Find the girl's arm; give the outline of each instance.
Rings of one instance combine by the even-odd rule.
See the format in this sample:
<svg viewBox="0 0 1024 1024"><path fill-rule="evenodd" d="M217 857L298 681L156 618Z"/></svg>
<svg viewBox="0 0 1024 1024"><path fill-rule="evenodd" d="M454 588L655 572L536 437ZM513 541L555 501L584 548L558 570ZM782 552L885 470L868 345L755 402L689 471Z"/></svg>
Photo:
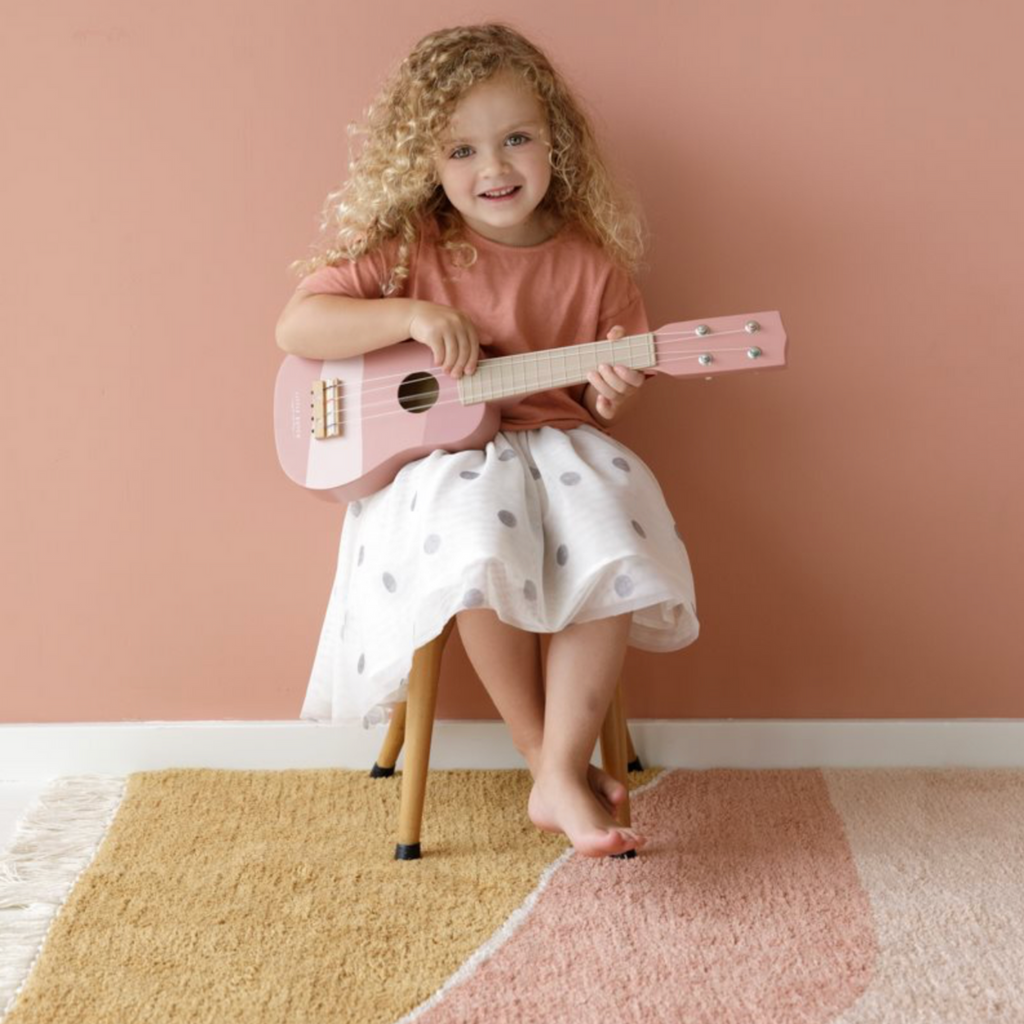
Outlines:
<svg viewBox="0 0 1024 1024"><path fill-rule="evenodd" d="M279 318L275 336L279 347L290 354L321 360L345 359L410 339L429 347L435 365L454 378L475 372L480 352L480 342L476 327L466 314L453 307L418 299L385 298L367 299L326 293L306 294L296 292Z"/></svg>
<svg viewBox="0 0 1024 1024"><path fill-rule="evenodd" d="M415 306L418 300L398 298L365 299L329 294L310 294L297 291L280 315L275 333L277 345L287 353L318 360L344 359L408 339Z"/></svg>

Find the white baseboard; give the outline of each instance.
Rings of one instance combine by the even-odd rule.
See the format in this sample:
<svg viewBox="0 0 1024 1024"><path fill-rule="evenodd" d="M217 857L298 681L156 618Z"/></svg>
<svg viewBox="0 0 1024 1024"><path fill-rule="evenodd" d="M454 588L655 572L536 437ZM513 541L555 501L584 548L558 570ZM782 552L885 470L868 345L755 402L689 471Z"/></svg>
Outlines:
<svg viewBox="0 0 1024 1024"><path fill-rule="evenodd" d="M628 724L638 755L645 766L690 768L907 767L1024 767L1024 719L957 719L953 720L633 720ZM0 725L0 780L26 780L85 774L125 775L138 771L188 767L255 770L333 767L370 770L385 735L385 726L372 728L300 721L107 722L103 723ZM497 721L436 721L430 763L433 768L525 768L525 764L511 742L505 724Z"/></svg>

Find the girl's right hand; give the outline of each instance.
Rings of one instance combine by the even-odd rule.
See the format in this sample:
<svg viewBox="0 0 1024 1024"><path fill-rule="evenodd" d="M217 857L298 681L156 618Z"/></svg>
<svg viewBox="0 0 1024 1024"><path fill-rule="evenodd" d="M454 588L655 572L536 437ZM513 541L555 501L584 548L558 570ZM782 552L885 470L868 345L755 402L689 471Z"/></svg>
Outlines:
<svg viewBox="0 0 1024 1024"><path fill-rule="evenodd" d="M455 378L475 373L479 357L481 343L475 326L467 316L453 307L422 300L414 300L408 329L410 338L426 345L432 352L436 366L441 366L446 373Z"/></svg>

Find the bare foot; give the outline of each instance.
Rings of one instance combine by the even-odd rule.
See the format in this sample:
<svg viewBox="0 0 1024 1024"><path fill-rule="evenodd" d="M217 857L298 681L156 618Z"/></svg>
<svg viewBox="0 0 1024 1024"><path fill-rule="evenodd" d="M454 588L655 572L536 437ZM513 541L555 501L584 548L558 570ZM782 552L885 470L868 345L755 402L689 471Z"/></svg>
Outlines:
<svg viewBox="0 0 1024 1024"><path fill-rule="evenodd" d="M602 769L590 763L588 767L587 780L594 795L605 809L614 816L617 807L627 796L627 787ZM529 760L530 771L535 777L539 761ZM561 832L561 828L551 828L544 830Z"/></svg>
<svg viewBox="0 0 1024 1024"><path fill-rule="evenodd" d="M564 833L578 852L586 856L604 856L623 853L641 847L647 840L635 830L619 825L595 795L588 781L551 773L538 775L528 800L528 816L537 827L547 831Z"/></svg>
<svg viewBox="0 0 1024 1024"><path fill-rule="evenodd" d="M616 808L626 797L627 789L623 784L601 769L592 764L588 766L588 782L594 794L607 811L614 816Z"/></svg>

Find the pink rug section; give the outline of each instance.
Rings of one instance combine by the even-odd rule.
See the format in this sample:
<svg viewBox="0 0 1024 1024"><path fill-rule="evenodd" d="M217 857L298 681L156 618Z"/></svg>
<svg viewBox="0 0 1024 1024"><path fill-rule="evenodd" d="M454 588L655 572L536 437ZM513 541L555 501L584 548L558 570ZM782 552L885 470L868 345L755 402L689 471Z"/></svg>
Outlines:
<svg viewBox="0 0 1024 1024"><path fill-rule="evenodd" d="M749 1024L754 1020L785 1024L828 1024L869 986L878 949L868 897L862 888L845 832L820 771L673 770L632 796L632 820L650 840L637 859L594 859L573 855L552 877L526 921L493 955L426 1012L414 1015L417 1024L464 1024L468 1021L590 1024L667 1022L693 1024Z"/></svg>

